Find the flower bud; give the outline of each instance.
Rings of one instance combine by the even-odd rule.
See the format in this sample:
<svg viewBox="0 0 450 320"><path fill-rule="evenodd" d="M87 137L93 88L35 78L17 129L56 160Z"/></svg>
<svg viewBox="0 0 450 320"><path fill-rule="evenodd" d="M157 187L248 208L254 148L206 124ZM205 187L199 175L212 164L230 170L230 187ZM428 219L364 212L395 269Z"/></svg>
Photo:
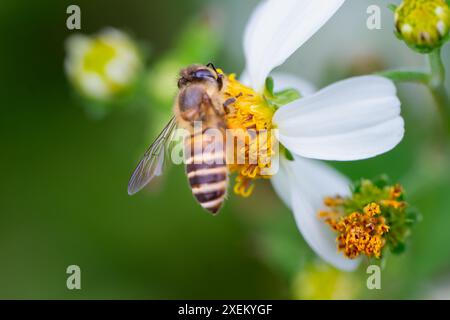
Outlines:
<svg viewBox="0 0 450 320"><path fill-rule="evenodd" d="M362 288L359 280L354 274L340 271L322 262L317 261L317 262L308 263L296 276L294 279L293 288L294 299L307 300L326 300L335 299L342 300L355 299L360 293Z"/></svg>
<svg viewBox="0 0 450 320"><path fill-rule="evenodd" d="M398 36L406 42L409 46L418 51L423 53L427 53L441 46L447 39L450 27L450 9L445 0L404 0L402 4L396 8L395 15L395 22Z"/></svg>

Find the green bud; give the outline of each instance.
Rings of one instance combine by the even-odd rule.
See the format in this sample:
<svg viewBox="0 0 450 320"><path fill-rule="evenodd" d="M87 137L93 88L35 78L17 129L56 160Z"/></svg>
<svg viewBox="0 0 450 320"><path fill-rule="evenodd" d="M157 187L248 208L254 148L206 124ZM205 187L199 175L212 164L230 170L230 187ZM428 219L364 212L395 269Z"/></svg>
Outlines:
<svg viewBox="0 0 450 320"><path fill-rule="evenodd" d="M398 37L403 40L413 49L421 53L428 53L439 47L448 40L450 27L450 9L445 0L404 0L400 6L395 10L395 23Z"/></svg>

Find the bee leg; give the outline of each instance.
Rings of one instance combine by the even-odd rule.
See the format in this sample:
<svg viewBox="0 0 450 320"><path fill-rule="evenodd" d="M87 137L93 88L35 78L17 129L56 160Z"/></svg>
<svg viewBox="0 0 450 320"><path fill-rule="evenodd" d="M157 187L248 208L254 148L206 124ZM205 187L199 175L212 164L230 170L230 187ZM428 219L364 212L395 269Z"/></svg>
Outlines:
<svg viewBox="0 0 450 320"><path fill-rule="evenodd" d="M224 108L220 104L216 104L213 102L208 94L204 94L203 98L203 102L207 105L212 107L215 113L219 116L224 116L225 114Z"/></svg>
<svg viewBox="0 0 450 320"><path fill-rule="evenodd" d="M230 98L226 100L223 104L224 109L227 111L229 110L229 106L235 103L236 101L236 99L234 98Z"/></svg>
<svg viewBox="0 0 450 320"><path fill-rule="evenodd" d="M224 107L227 107L232 104L236 102L236 99L234 98L230 98L226 100L223 104Z"/></svg>

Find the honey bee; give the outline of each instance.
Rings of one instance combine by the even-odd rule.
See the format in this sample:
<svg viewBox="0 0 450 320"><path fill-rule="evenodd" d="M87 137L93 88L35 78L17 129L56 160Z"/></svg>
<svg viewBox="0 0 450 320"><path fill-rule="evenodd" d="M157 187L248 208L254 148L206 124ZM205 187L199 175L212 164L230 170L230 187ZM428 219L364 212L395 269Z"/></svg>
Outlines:
<svg viewBox="0 0 450 320"><path fill-rule="evenodd" d="M212 64L205 65L195 64L181 70L178 85L179 90L174 105L174 116L147 150L134 172L129 182L128 193L132 195L139 191L155 177L162 174L166 151L172 138L172 133L177 126L187 129L191 135L184 140L186 172L190 187L195 198L201 206L212 214L216 214L222 206L225 199L228 185L228 171L226 163L226 157L223 140L220 148L209 148L213 142L217 147L216 135L214 138L208 133L209 129L217 129L224 134L226 128L225 115L225 109L228 101L224 101L222 92L227 80ZM195 132L193 123L202 122L202 130ZM192 147L200 140L200 148Z"/></svg>

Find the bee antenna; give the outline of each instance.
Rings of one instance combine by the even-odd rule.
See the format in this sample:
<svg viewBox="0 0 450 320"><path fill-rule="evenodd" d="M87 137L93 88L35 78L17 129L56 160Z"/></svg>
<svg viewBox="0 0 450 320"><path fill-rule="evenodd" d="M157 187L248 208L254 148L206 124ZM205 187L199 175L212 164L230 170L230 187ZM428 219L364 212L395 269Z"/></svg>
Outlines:
<svg viewBox="0 0 450 320"><path fill-rule="evenodd" d="M206 66L212 68L215 72L217 76L217 80L219 88L219 90L222 90L223 86L223 75L217 71L217 70L213 63L209 62Z"/></svg>

